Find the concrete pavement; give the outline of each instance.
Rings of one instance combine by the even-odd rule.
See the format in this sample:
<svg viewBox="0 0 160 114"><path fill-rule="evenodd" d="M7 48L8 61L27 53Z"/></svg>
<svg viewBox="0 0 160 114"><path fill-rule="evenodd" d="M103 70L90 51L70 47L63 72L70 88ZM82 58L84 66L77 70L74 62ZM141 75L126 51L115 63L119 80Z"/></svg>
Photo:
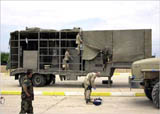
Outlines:
<svg viewBox="0 0 160 114"><path fill-rule="evenodd" d="M86 105L83 96L35 96L35 100L33 101L34 113L35 114L159 114L159 110L155 108L152 102L150 101L145 97L100 97L104 100L103 101L102 105L98 106L92 105ZM19 95L4 95L5 99L5 104L0 104L0 114L18 114L20 110L20 107L21 99ZM94 98L96 97L91 97Z"/></svg>
<svg viewBox="0 0 160 114"><path fill-rule="evenodd" d="M35 93L35 100L33 101L33 105L35 114L64 114L62 113L69 114L120 114L118 113L127 114L158 114L160 113L158 109L156 109L152 102L147 99L144 95L143 89L131 89L129 88L128 79L128 75L121 75L117 76L113 76L113 82L114 82L111 88L108 88L107 85L102 85L102 80L107 79L105 78L97 78L96 80L96 84L97 88L92 94L92 98L99 97L103 98L103 104L100 106L90 105L86 105L85 103L83 94L84 90L81 86L82 81L83 83L84 77L80 77L78 81L67 81L61 82L57 76L56 79L56 84L47 86L45 87L34 87ZM13 79L15 78L1 74L0 79L0 91L1 91L3 95L2 95L5 99L5 104L0 104L0 114L18 114L20 110L21 100L20 96L21 88L18 84L18 81ZM139 97L135 97L136 95L135 93L140 93L136 96L140 96ZM7 94L6 96L7 92L13 92L8 95ZM16 91L15 95L9 95L14 93ZM63 96L57 95L59 94L63 94Z"/></svg>

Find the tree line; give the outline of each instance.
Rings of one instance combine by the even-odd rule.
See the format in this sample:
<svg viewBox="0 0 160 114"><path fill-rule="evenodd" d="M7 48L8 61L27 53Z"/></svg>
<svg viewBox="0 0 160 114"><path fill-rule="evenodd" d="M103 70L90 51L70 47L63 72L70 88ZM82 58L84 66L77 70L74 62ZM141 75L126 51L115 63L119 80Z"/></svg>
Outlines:
<svg viewBox="0 0 160 114"><path fill-rule="evenodd" d="M9 53L7 52L1 52L1 65L7 65L9 58Z"/></svg>

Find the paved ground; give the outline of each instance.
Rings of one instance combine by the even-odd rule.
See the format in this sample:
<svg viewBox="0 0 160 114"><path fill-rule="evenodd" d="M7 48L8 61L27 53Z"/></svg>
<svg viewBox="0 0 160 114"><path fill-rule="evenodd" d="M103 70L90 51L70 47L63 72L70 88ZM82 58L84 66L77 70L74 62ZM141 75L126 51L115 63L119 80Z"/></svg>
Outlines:
<svg viewBox="0 0 160 114"><path fill-rule="evenodd" d="M143 97L101 97L103 100L103 104L99 106L91 105L86 105L84 101L83 96L56 96L58 97L52 96L36 96L34 101L33 104L35 114L159 114L159 110L154 107L152 103L147 98ZM0 104L0 114L18 114L20 110L20 96L13 95L11 96L7 96L6 94L5 98L6 100L4 105Z"/></svg>
<svg viewBox="0 0 160 114"><path fill-rule="evenodd" d="M35 114L88 114L120 114L118 113L125 114L160 114L159 110L155 108L151 101L150 101L145 97L100 97L103 99L103 103L101 106L87 105L85 104L83 96L35 96L35 101L33 102L34 110ZM143 89L134 89L130 90L128 83L128 75L122 75L118 76L114 76L113 79L114 84L113 84L111 88L108 88L107 85L102 85L101 82L104 78L100 78L96 80L96 83L97 87L96 92L143 92ZM46 87L35 87L34 90L37 91L60 91L81 92L85 91L81 87L81 82L82 84L84 78L82 77L77 81L69 81L61 82L58 77L56 79L57 81L55 85L51 85ZM2 95L5 99L5 104L0 104L0 114L18 114L20 110L20 104L21 102L20 95ZM21 89L18 84L18 83L17 79L15 82L14 77L10 77L3 74L1 74L0 78L0 89L3 90L10 91L8 90L17 91L21 91Z"/></svg>

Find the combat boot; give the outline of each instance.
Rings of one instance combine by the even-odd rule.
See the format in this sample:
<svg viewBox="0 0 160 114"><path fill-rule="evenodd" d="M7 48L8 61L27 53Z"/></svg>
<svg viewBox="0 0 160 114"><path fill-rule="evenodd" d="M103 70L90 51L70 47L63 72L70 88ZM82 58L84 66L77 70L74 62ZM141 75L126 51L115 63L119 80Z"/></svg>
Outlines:
<svg viewBox="0 0 160 114"><path fill-rule="evenodd" d="M86 99L86 104L92 103L91 102L91 100L90 99Z"/></svg>

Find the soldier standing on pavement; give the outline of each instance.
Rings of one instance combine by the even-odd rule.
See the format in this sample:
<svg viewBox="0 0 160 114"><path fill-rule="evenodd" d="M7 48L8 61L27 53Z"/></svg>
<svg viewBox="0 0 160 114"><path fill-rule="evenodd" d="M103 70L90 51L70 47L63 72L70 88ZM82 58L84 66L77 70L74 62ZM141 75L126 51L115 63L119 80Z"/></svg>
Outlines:
<svg viewBox="0 0 160 114"><path fill-rule="evenodd" d="M21 110L19 114L27 114L25 113L29 114L33 114L33 109L32 102L34 99L34 94L32 82L32 70L30 69L27 70L27 75L25 76L23 82L22 80L22 85L21 100L22 98L21 105Z"/></svg>
<svg viewBox="0 0 160 114"><path fill-rule="evenodd" d="M84 89L84 94L86 102L87 105L90 101L91 103L91 98L90 98L92 90L93 89L91 88L96 89L94 82L97 76L98 78L100 76L100 72L95 72L97 73L91 72L93 73L88 73L84 80L84 87L85 91Z"/></svg>

